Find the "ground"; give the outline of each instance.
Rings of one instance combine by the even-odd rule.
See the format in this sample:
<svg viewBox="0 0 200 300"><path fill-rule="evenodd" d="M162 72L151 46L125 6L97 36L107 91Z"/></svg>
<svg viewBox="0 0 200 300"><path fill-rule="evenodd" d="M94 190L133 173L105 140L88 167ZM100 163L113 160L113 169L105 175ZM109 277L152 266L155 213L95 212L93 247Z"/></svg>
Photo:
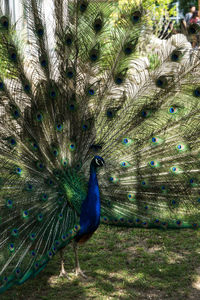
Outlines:
<svg viewBox="0 0 200 300"><path fill-rule="evenodd" d="M58 277L60 266L60 258L58 254L52 259L46 268L34 279L28 281L21 286L14 287L0 296L1 300L60 300L77 299L75 300L89 299L108 300L106 299L141 300L157 299L162 300L196 300L200 299L200 231L184 229L180 230L134 229L104 226L102 225L89 241L79 249L81 268L86 271L88 279L76 278L72 271L74 262L72 246L68 246L65 252L66 268L71 279L63 278Z"/></svg>

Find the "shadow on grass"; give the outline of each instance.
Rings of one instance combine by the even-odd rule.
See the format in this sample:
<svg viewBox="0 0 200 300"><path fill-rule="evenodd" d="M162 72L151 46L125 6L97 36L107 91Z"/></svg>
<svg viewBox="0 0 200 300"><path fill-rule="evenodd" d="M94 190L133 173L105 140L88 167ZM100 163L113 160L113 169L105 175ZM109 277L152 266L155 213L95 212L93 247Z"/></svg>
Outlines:
<svg viewBox="0 0 200 300"><path fill-rule="evenodd" d="M34 280L30 280L23 285L15 287L1 295L1 300L23 300L50 299L48 300L61 299L149 299L168 299L185 300L200 299L200 265L200 235L199 231L186 230L153 230L117 228L113 228L101 226L88 243L79 249L81 266L88 276L88 279L76 278L72 272L74 262L73 251L69 246L65 253L66 268L69 273L71 280L59 278L60 260L58 255L50 261L46 269L39 274Z"/></svg>

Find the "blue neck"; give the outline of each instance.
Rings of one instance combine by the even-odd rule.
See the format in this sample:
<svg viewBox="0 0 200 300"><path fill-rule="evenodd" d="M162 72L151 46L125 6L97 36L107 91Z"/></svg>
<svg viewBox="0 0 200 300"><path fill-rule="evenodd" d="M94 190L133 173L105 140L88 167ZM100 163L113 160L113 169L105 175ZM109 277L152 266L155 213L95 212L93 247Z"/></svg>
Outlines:
<svg viewBox="0 0 200 300"><path fill-rule="evenodd" d="M88 205L90 202L91 208L91 209L95 207L97 208L97 206L100 212L100 198L98 182L97 177L96 170L97 172L96 167L94 167L91 163L90 168L90 175L88 187L88 195L86 199L88 200Z"/></svg>
<svg viewBox="0 0 200 300"><path fill-rule="evenodd" d="M86 199L83 201L81 209L80 221L81 229L79 233L79 235L83 235L87 233L90 233L95 231L99 225L100 221L100 196L98 182L96 172L96 166L95 168L91 162L90 169L90 175L88 187L88 191Z"/></svg>
<svg viewBox="0 0 200 300"><path fill-rule="evenodd" d="M91 185L94 186L92 185L97 185L98 187L98 182L96 172L96 170L97 172L96 167L94 167L91 163L90 168L90 175L88 189L90 189ZM89 193L89 190L88 191Z"/></svg>

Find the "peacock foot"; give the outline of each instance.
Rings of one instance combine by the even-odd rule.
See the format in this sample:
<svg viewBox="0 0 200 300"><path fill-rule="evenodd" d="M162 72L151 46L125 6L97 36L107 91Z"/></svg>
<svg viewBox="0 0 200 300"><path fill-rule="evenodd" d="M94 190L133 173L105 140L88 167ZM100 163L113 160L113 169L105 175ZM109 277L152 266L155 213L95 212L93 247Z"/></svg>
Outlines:
<svg viewBox="0 0 200 300"><path fill-rule="evenodd" d="M64 278L70 279L70 278L66 271L65 270L61 270L59 276L59 277Z"/></svg>
<svg viewBox="0 0 200 300"><path fill-rule="evenodd" d="M80 275L81 276L86 279L87 277L84 273L80 268L76 268L75 271L75 275L78 276Z"/></svg>

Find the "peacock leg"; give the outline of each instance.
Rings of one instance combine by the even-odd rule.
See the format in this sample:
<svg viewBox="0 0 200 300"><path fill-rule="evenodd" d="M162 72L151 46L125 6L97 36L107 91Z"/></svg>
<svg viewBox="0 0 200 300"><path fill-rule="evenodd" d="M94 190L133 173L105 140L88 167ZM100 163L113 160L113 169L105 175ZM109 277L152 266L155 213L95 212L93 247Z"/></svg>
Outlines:
<svg viewBox="0 0 200 300"><path fill-rule="evenodd" d="M75 274L76 276L80 275L84 278L88 278L87 277L81 269L80 266L78 256L78 245L76 241L74 241L73 244L75 255Z"/></svg>
<svg viewBox="0 0 200 300"><path fill-rule="evenodd" d="M70 279L69 276L68 276L66 270L65 272L64 264L63 253L63 249L60 250L61 264L61 270L59 276L60 277L67 277L69 279Z"/></svg>

